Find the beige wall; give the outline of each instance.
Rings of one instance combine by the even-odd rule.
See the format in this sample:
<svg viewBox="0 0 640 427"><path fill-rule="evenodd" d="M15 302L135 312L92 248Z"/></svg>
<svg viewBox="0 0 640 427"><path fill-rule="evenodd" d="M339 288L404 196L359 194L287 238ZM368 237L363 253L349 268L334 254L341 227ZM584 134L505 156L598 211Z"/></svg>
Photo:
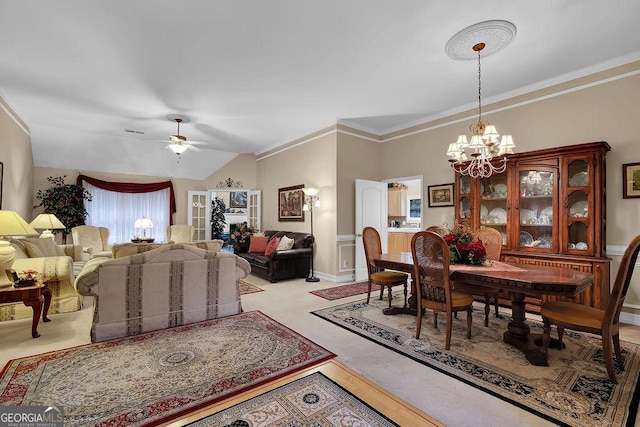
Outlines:
<svg viewBox="0 0 640 427"><path fill-rule="evenodd" d="M34 163L29 128L0 96L0 160L3 164L2 191L2 210L14 210L28 222L33 219L32 210L34 195L33 177Z"/></svg>
<svg viewBox="0 0 640 427"><path fill-rule="evenodd" d="M319 187L321 206L314 209L314 233L316 240L316 251L314 269L320 277L337 275L336 260L337 201L336 188L336 137L335 128L328 128L321 131L305 139L293 142L287 150L268 153L258 157L257 166L257 180L262 191L262 230L279 230L305 232L310 232L310 216L306 213L304 222L278 222L278 189L302 184L306 187Z"/></svg>

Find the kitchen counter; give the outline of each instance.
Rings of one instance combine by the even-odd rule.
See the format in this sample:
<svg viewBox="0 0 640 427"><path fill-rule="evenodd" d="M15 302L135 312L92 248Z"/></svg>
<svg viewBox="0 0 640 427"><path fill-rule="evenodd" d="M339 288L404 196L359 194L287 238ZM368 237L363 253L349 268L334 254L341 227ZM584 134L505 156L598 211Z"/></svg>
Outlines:
<svg viewBox="0 0 640 427"><path fill-rule="evenodd" d="M414 233L420 231L421 231L421 229L416 227L407 227L399 228L389 227L387 232L394 233Z"/></svg>

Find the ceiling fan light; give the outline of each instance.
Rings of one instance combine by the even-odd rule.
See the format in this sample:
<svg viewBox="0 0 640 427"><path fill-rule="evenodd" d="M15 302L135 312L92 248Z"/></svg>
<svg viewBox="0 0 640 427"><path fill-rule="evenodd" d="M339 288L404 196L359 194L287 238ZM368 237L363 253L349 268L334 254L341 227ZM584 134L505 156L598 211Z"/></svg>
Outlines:
<svg viewBox="0 0 640 427"><path fill-rule="evenodd" d="M187 150L187 146L180 144L176 144L178 143L169 145L169 147L175 154L179 155L183 153Z"/></svg>

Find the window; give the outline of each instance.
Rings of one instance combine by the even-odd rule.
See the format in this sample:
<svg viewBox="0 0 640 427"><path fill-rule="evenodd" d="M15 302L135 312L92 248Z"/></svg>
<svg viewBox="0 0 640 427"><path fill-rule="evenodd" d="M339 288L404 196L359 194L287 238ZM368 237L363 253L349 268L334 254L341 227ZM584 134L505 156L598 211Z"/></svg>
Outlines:
<svg viewBox="0 0 640 427"><path fill-rule="evenodd" d="M134 235L142 235L142 230L136 230L134 226L136 220L143 217L151 219L153 223L153 228L147 231L147 237L153 238L157 241L166 241L165 230L170 223L170 189L166 188L161 190L141 193L124 193L102 189L85 181L82 185L92 194L92 201L86 203L88 214L86 225L92 225L106 227L110 230L109 244L129 242Z"/></svg>

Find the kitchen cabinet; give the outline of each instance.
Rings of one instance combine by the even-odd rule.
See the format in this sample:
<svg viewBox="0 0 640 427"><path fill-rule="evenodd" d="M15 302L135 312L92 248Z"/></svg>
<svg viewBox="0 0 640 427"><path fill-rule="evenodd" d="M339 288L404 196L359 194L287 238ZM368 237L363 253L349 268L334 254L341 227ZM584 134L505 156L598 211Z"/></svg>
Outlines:
<svg viewBox="0 0 640 427"><path fill-rule="evenodd" d="M610 289L610 261L606 256L605 156L611 147L605 142L589 143L534 151L510 155L507 170L503 173L480 179L456 175L455 196L455 216L457 223L466 224L474 230L480 227L490 227L499 230L503 237L502 261L538 265L556 266L594 273L594 284L574 300L585 305L602 309L607 305ZM552 296L526 299L533 310L543 302L558 299Z"/></svg>
<svg viewBox="0 0 640 427"><path fill-rule="evenodd" d="M404 188L388 188L388 216L392 217L407 216L407 208L406 194L407 190Z"/></svg>
<svg viewBox="0 0 640 427"><path fill-rule="evenodd" d="M407 232L400 231L396 232L388 232L388 253L393 253L397 254L403 252L411 252L411 240L415 232Z"/></svg>

